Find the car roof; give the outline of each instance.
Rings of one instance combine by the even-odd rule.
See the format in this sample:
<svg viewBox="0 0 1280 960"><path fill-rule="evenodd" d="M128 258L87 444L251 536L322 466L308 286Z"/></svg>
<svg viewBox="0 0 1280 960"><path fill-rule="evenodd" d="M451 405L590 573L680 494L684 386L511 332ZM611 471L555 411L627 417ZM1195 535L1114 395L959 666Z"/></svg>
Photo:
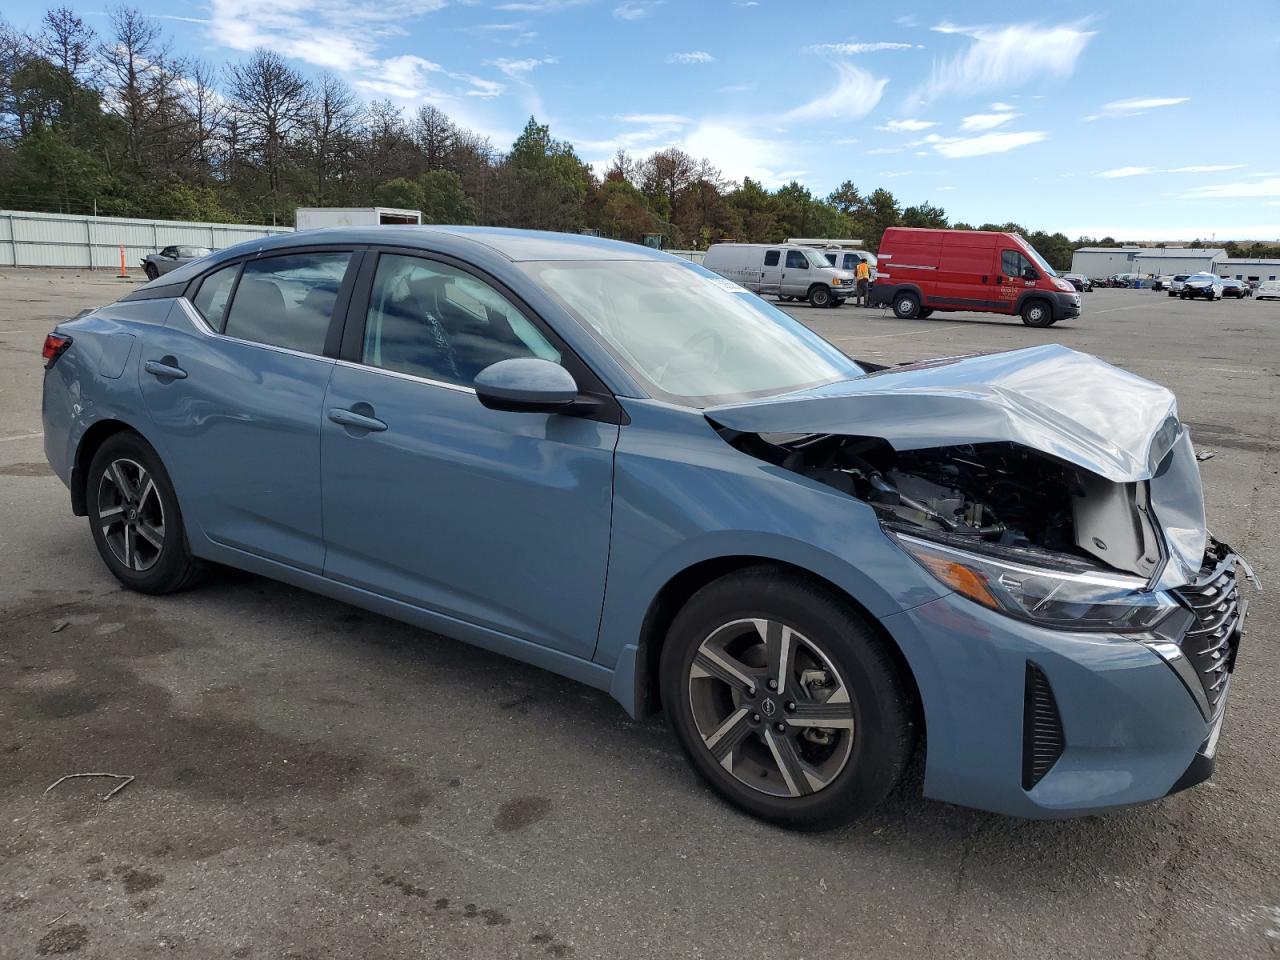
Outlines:
<svg viewBox="0 0 1280 960"><path fill-rule="evenodd" d="M392 244L433 250L438 248L441 242L459 238L485 247L510 261L572 260L577 261L618 260L670 260L670 255L642 245L578 234L496 227L429 225L386 225L358 227L334 227L296 232L248 242L259 249L283 250L292 247L319 244Z"/></svg>

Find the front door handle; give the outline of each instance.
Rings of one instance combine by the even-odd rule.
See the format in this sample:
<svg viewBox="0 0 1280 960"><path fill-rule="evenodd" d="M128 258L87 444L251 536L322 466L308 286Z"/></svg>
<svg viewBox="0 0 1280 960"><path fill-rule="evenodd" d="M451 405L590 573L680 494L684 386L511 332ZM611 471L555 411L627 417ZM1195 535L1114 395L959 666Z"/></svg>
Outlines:
<svg viewBox="0 0 1280 960"><path fill-rule="evenodd" d="M177 380L186 379L188 375L186 371L179 367L175 358L167 356L160 360L149 360L144 363L144 370L162 380Z"/></svg>
<svg viewBox="0 0 1280 960"><path fill-rule="evenodd" d="M374 417L353 409L331 408L328 412L328 418L333 422L355 431L379 432L387 430L388 426L385 422ZM374 410L367 404L358 404L357 406L367 408L370 415Z"/></svg>

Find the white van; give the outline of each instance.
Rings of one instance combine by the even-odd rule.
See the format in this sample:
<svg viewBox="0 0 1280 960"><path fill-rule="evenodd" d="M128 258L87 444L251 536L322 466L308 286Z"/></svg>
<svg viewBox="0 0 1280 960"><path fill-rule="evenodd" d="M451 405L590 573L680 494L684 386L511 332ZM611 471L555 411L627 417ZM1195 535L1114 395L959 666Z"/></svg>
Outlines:
<svg viewBox="0 0 1280 960"><path fill-rule="evenodd" d="M760 295L771 294L782 300L806 299L815 307L837 306L855 293L856 284L853 272L836 268L829 263L822 250L791 244L757 244L722 243L712 245L707 251L703 263L704 267Z"/></svg>

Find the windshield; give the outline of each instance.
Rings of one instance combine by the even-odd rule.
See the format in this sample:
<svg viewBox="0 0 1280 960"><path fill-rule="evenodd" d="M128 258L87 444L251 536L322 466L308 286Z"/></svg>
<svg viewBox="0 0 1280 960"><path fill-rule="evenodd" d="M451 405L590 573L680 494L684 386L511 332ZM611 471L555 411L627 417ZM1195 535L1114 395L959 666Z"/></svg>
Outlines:
<svg viewBox="0 0 1280 960"><path fill-rule="evenodd" d="M811 264L817 267L826 268L832 265L821 252L811 249L806 249L805 253Z"/></svg>
<svg viewBox="0 0 1280 960"><path fill-rule="evenodd" d="M1019 237L1024 248L1024 252L1028 253L1042 271L1050 276L1058 277L1056 272L1033 246L1023 238Z"/></svg>
<svg viewBox="0 0 1280 960"><path fill-rule="evenodd" d="M701 407L787 392L863 375L863 371L849 358L798 321L732 282L691 263L647 261L564 261L524 263L521 267L609 349L616 359L654 394L677 403Z"/></svg>

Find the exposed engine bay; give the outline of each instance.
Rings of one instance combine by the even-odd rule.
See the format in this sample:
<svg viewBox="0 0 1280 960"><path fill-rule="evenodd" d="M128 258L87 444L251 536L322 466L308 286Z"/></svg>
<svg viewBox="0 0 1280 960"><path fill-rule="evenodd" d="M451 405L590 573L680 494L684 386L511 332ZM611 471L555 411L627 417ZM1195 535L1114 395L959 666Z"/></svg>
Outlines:
<svg viewBox="0 0 1280 960"><path fill-rule="evenodd" d="M728 442L746 453L829 486L869 504L886 524L962 546L983 543L990 549L1022 554L1030 561L1047 552L1058 565L1075 558L1081 566L1095 567L1098 560L1123 571L1150 577L1160 564L1161 550L1147 501L1146 483L1117 483L1035 450L1010 442L980 443L897 452L884 439L830 434L750 434L723 431Z"/></svg>

